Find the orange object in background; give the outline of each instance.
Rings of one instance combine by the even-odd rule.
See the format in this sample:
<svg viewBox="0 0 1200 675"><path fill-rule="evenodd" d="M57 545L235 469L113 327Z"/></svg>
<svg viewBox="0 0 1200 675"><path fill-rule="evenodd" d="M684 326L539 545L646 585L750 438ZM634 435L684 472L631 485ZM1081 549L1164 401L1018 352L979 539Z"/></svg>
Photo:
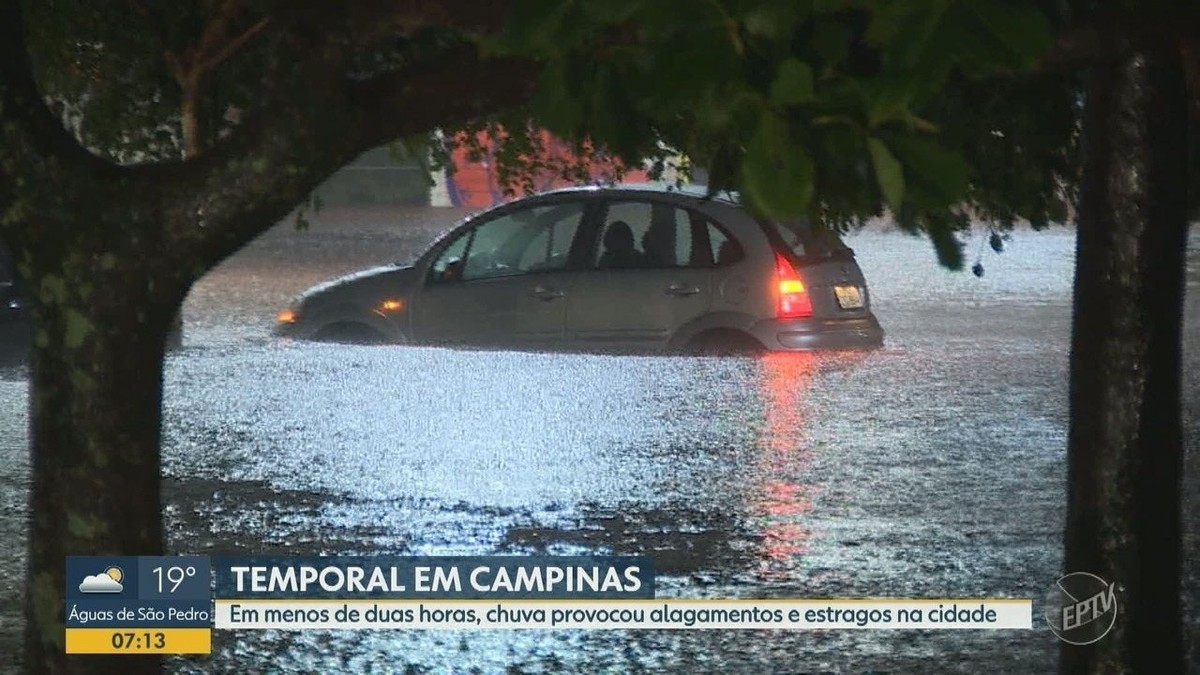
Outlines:
<svg viewBox="0 0 1200 675"><path fill-rule="evenodd" d="M522 195L524 191L520 184L510 184L508 194L499 181L494 154L496 143L486 132L479 132L476 137L477 144L485 150L484 156L476 161L471 159L471 151L460 144L450 153L454 171L447 171L446 181L451 205L459 207L489 207ZM539 162L552 167L572 165L576 160L570 145L545 131L538 131L539 139L543 148L543 156L538 158ZM589 182L611 182L623 165L619 160L599 157L588 162ZM577 183L563 178L560 171L546 169L533 177L534 191L540 192ZM641 168L625 170L620 182L645 182L649 180L648 172Z"/></svg>

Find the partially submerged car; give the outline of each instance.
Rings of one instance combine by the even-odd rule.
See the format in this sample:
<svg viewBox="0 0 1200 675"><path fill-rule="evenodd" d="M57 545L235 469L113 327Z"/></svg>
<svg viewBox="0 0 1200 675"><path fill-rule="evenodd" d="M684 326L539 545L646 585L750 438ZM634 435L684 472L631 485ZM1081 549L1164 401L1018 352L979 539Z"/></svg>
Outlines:
<svg viewBox="0 0 1200 675"><path fill-rule="evenodd" d="M309 288L276 318L276 334L296 338L359 343L412 343L495 348L635 353L874 348L882 344L883 332L871 309L868 288L852 251L833 234L821 234L804 224L773 222L755 218L730 196L709 196L703 187L622 186L569 188L516 200L474 216L440 237L413 265L383 265Z"/></svg>

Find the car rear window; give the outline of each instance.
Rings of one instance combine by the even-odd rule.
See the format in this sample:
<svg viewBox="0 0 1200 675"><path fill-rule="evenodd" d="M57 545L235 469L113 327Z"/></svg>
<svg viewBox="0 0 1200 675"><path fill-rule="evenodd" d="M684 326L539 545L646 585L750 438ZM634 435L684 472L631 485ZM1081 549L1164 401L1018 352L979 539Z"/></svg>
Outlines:
<svg viewBox="0 0 1200 675"><path fill-rule="evenodd" d="M814 228L806 221L782 221L760 220L762 226L775 245L790 251L799 258L852 257L853 253L841 240L836 233L824 228Z"/></svg>

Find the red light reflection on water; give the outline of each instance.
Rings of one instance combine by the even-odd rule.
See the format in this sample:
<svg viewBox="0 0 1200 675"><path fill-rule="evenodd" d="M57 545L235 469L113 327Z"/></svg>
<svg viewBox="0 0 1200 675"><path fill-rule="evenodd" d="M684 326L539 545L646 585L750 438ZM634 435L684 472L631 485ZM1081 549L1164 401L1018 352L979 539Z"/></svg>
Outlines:
<svg viewBox="0 0 1200 675"><path fill-rule="evenodd" d="M797 557L807 552L807 543L811 533L805 522L805 517L812 509L813 485L788 478L801 473L811 460L811 451L807 444L805 399L815 366L816 355L809 353L770 353L761 358L761 385L764 419L759 442L761 449L756 474L763 477L750 501L750 512L760 520L762 533L760 572L767 577L783 575L786 569L793 567Z"/></svg>

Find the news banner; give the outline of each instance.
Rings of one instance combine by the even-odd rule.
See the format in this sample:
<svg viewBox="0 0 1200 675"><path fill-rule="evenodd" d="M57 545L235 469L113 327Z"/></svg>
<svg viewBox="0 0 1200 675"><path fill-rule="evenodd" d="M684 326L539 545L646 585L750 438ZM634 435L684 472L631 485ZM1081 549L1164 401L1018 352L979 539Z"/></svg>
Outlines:
<svg viewBox="0 0 1200 675"><path fill-rule="evenodd" d="M157 653L166 654L210 654L213 630L443 629L456 630L549 629L722 629L782 630L845 629L1032 629L1031 599L967 598L704 599L656 596L654 563L650 557L343 557L71 556L66 559L65 650L73 654Z"/></svg>

